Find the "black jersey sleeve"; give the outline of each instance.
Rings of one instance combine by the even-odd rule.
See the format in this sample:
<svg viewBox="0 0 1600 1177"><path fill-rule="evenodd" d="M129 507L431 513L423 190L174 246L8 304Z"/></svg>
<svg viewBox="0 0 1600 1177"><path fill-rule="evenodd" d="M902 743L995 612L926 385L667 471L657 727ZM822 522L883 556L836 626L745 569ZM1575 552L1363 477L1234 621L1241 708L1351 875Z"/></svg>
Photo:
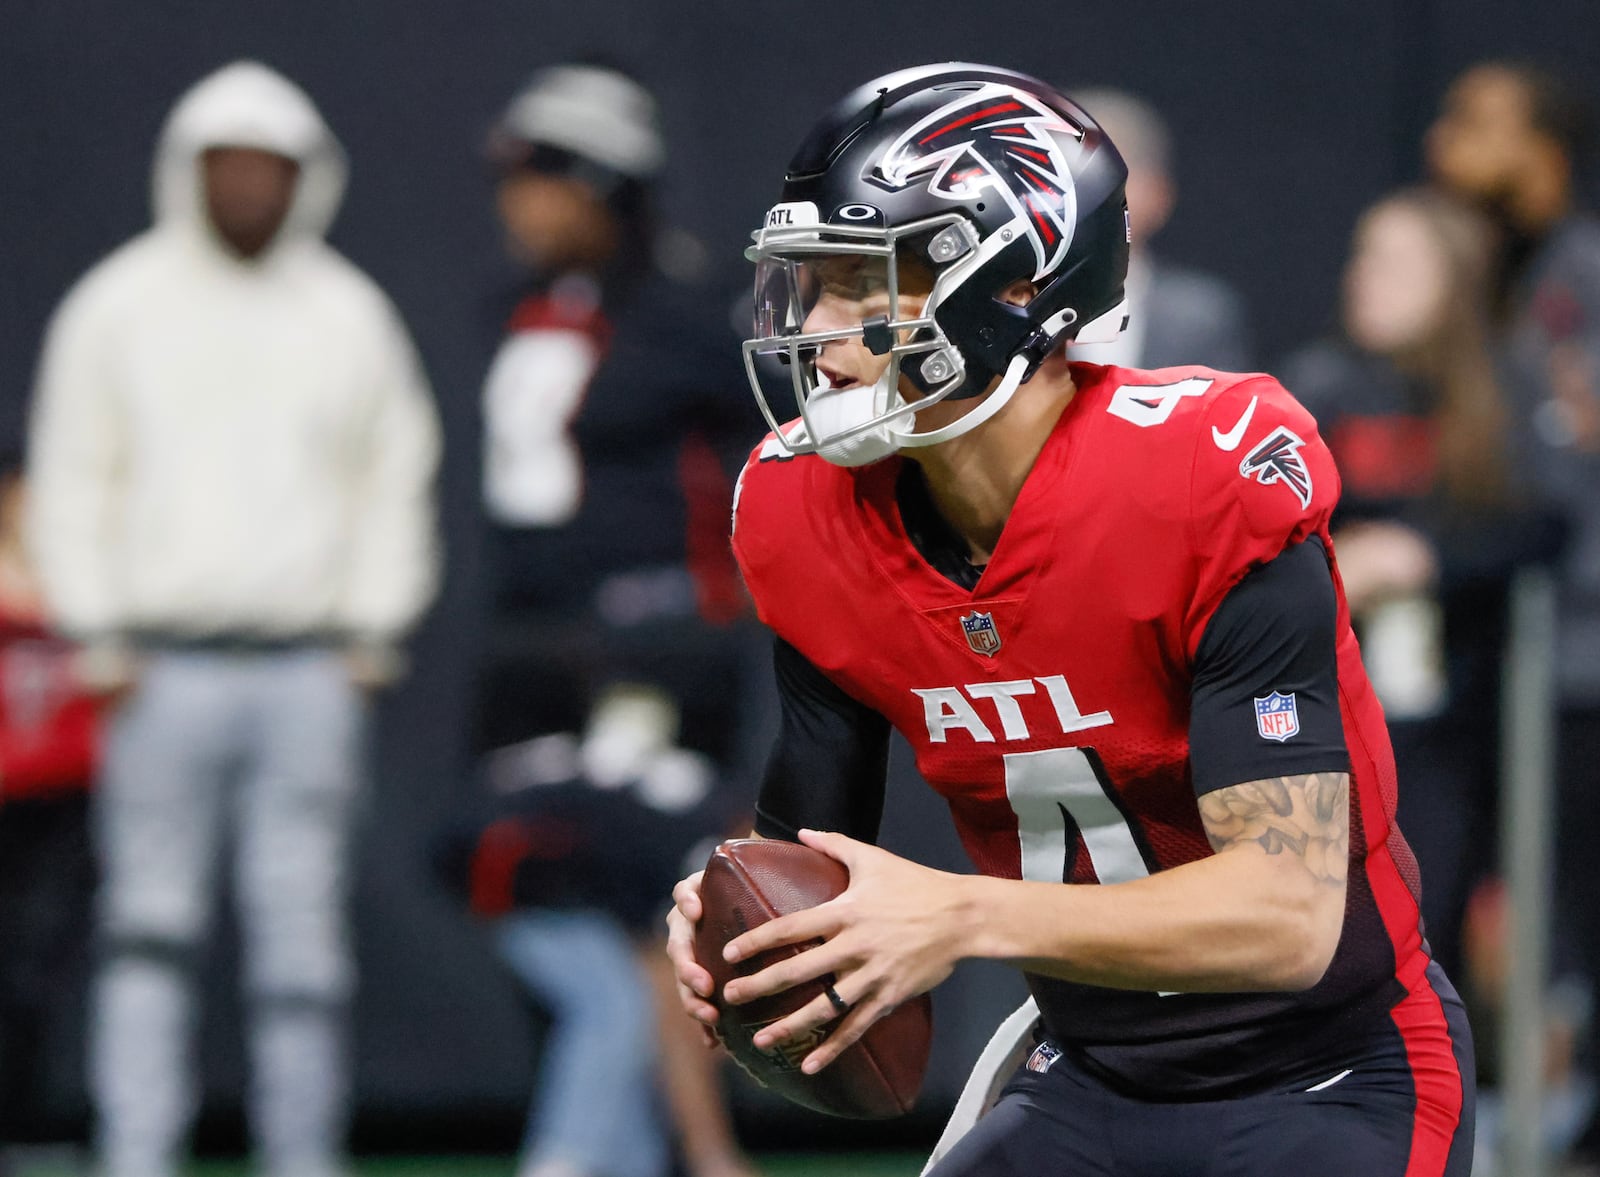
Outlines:
<svg viewBox="0 0 1600 1177"><path fill-rule="evenodd" d="M781 708L780 730L764 773L756 809L755 831L764 837L796 840L801 828L835 831L863 841L876 841L884 800L890 728L887 719L845 693L785 640L774 639L774 665Z"/></svg>
<svg viewBox="0 0 1600 1177"><path fill-rule="evenodd" d="M1197 795L1249 781L1317 772L1349 771L1350 763L1343 732L1337 677L1337 600L1326 553L1319 538L1313 537L1250 572L1224 598L1207 625L1196 655L1191 692L1189 736L1193 783Z"/></svg>

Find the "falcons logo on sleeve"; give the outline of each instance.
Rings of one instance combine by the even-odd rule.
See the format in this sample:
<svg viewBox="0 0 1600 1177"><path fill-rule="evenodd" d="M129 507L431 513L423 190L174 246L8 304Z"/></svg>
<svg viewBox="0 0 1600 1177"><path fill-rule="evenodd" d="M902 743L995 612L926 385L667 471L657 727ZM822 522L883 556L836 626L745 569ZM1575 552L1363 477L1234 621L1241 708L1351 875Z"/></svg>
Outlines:
<svg viewBox="0 0 1600 1177"><path fill-rule="evenodd" d="M1076 218L1075 188L1057 132L1081 141L1084 132L1031 97L996 84L968 93L915 124L886 151L878 167L878 178L894 190L904 188L931 172L927 182L932 194L962 201L987 188L996 191L1024 223L1038 261L1035 278L1040 278L1060 262L1069 247Z"/></svg>
<svg viewBox="0 0 1600 1177"><path fill-rule="evenodd" d="M1303 507L1309 507L1313 487L1311 475L1304 459L1299 452L1304 443L1303 439L1287 428L1279 425L1241 461L1239 469L1242 476L1255 479L1264 486L1281 482L1294 492Z"/></svg>

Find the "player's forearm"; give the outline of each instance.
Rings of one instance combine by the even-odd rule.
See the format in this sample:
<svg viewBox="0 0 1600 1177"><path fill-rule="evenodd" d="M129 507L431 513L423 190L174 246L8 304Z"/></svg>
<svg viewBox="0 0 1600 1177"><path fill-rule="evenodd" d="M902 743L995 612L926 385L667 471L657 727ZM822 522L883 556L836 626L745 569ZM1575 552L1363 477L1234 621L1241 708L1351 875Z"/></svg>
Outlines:
<svg viewBox="0 0 1600 1177"><path fill-rule="evenodd" d="M1243 850L1220 854L1136 881L1107 886L1076 886L983 878L971 880L972 956L1005 960L1034 972L1082 983L1129 989L1187 992L1273 991L1306 989L1320 978L1336 949L1343 912L1343 889L1317 881L1291 861Z"/></svg>

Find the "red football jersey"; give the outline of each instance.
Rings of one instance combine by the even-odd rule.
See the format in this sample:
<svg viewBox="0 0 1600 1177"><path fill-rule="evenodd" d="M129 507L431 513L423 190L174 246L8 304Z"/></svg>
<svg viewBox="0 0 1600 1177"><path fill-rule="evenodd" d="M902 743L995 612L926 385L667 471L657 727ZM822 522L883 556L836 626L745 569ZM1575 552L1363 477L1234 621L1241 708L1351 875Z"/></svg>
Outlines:
<svg viewBox="0 0 1600 1177"><path fill-rule="evenodd" d="M850 471L813 457L791 458L769 438L746 466L735 511L734 547L761 618L847 694L885 716L913 747L919 772L947 800L965 847L979 870L995 876L1087 884L1120 882L1211 855L1193 790L1188 737L1193 660L1211 615L1238 580L1294 544L1318 535L1331 554L1326 525L1339 493L1338 474L1309 414L1272 378L1185 367L1152 372L1073 364L1078 391L1047 440L976 588L968 592L936 572L912 546L894 497L900 459ZM1049 1031L1136 1084L1162 1090L1214 1090L1272 1070L1274 1052L1307 1056L1305 1015L1320 1008L1388 1006L1425 968L1413 859L1394 825L1395 773L1382 713L1366 678L1339 589L1337 665L1341 715L1351 766L1351 866L1345 926L1337 958L1322 983L1304 994L1163 995L1111 990L1030 976ZM1293 736L1294 714L1257 700L1260 738Z"/></svg>
<svg viewBox="0 0 1600 1177"><path fill-rule="evenodd" d="M0 616L0 803L88 789L96 763L98 718L95 700L81 688L72 669L73 647L29 617Z"/></svg>

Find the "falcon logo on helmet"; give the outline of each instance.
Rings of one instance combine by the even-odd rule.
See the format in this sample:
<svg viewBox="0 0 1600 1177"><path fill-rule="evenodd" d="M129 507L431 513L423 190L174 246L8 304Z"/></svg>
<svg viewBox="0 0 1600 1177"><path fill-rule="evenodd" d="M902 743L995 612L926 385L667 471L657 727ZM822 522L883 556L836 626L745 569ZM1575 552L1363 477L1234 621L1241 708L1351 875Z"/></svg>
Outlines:
<svg viewBox="0 0 1600 1177"><path fill-rule="evenodd" d="M984 188L993 188L1023 221L1037 258L1036 281L1055 268L1067 253L1077 215L1075 190L1065 153L1054 133L1063 133L1081 141L1084 132L1032 97L1005 86L989 85L937 110L908 129L885 152L877 169L880 180L896 190L907 187L932 170L927 189L936 195L963 202Z"/></svg>

